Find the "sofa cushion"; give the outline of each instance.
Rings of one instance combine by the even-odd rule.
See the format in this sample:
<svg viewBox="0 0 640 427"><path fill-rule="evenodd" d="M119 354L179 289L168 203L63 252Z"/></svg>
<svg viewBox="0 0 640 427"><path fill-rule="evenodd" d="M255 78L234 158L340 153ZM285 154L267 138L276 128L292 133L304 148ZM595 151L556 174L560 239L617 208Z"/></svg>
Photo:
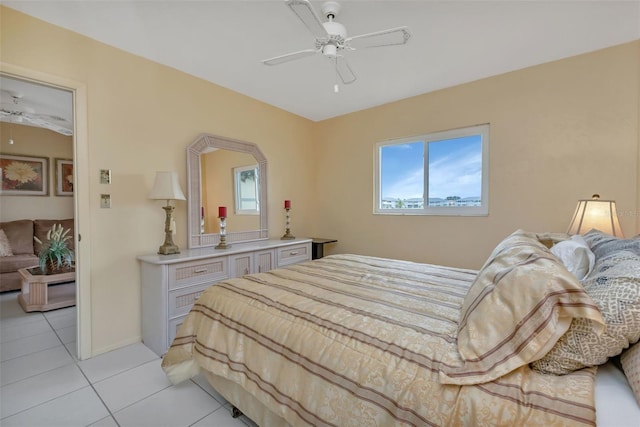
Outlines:
<svg viewBox="0 0 640 427"><path fill-rule="evenodd" d="M0 229L4 230L12 249L13 255L26 254L35 254L34 249L34 226L32 220L19 220L15 221L5 222L0 223Z"/></svg>
<svg viewBox="0 0 640 427"><path fill-rule="evenodd" d="M73 219L56 220L42 219L35 219L34 222L34 235L39 238L43 242L47 240L47 233L53 225L57 224L61 224L64 229L71 229L70 236L72 236L72 239L68 240L67 244L70 249L74 250L74 241L73 237L75 234L74 223ZM36 241L34 242L35 254L39 254L41 245Z"/></svg>
<svg viewBox="0 0 640 427"><path fill-rule="evenodd" d="M32 254L21 254L8 257L0 257L0 273L8 273L17 271L18 269L37 266L38 264L38 257Z"/></svg>

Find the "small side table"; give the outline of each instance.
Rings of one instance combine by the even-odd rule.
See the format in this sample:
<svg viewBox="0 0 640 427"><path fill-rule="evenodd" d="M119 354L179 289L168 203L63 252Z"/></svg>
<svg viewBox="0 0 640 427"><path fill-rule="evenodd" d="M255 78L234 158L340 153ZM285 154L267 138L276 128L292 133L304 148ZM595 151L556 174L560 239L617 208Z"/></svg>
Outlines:
<svg viewBox="0 0 640 427"><path fill-rule="evenodd" d="M312 260L322 258L324 255L324 244L337 242L337 239L319 238L312 238Z"/></svg>
<svg viewBox="0 0 640 427"><path fill-rule="evenodd" d="M43 275L38 267L19 269L18 272L22 278L22 287L21 292L18 296L18 301L25 312L40 311L47 311L60 308L72 306L76 305L76 294L75 271L58 274ZM51 288L49 288L49 284L71 282Z"/></svg>

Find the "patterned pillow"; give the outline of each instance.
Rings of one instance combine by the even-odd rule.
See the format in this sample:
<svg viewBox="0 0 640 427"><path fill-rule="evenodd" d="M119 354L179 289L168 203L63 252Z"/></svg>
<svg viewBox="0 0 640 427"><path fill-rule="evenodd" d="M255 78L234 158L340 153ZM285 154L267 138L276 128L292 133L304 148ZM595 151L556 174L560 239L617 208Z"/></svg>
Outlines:
<svg viewBox="0 0 640 427"><path fill-rule="evenodd" d="M476 384L493 380L544 356L567 330L573 318L585 318L593 320L595 329L603 330L604 321L596 305L584 290L580 283L538 239L535 234L519 230L501 242L492 253L472 284L463 302L458 330L458 352L463 362L453 366L443 366L440 376L440 382L454 384Z"/></svg>
<svg viewBox="0 0 640 427"><path fill-rule="evenodd" d="M11 248L10 243L4 231L5 230L0 229L0 256L4 257L8 256L12 256L14 255Z"/></svg>
<svg viewBox="0 0 640 427"><path fill-rule="evenodd" d="M637 343L623 353L620 359L621 364L626 377L639 404L640 404L640 343Z"/></svg>
<svg viewBox="0 0 640 427"><path fill-rule="evenodd" d="M623 239L612 236L595 229L593 229L584 235L585 240L597 258L601 258L621 250L628 250L640 255L640 235L630 239Z"/></svg>
<svg viewBox="0 0 640 427"><path fill-rule="evenodd" d="M587 319L574 319L569 330L557 343L551 351L541 359L532 364L533 368L541 372L557 374L565 374L584 367L598 365L606 362L608 358L619 354L632 343L637 342L640 338L640 255L628 250L621 250L597 259L593 271L583 282L585 289L598 306L606 322L606 332L600 335L594 333L592 325Z"/></svg>

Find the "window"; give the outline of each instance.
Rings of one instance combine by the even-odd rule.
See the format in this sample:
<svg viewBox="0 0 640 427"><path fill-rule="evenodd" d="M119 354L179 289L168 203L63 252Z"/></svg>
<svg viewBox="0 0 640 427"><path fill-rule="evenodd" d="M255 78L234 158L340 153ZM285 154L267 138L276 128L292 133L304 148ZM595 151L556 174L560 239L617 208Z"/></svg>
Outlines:
<svg viewBox="0 0 640 427"><path fill-rule="evenodd" d="M488 215L488 164L489 124L470 127L440 132L409 138L381 142L376 145L375 192L375 213L389 214L444 215Z"/></svg>
<svg viewBox="0 0 640 427"><path fill-rule="evenodd" d="M257 165L252 166L238 167L234 169L235 199L235 210L236 214L253 215L259 215L259 204L258 193L259 184L258 180L259 174Z"/></svg>

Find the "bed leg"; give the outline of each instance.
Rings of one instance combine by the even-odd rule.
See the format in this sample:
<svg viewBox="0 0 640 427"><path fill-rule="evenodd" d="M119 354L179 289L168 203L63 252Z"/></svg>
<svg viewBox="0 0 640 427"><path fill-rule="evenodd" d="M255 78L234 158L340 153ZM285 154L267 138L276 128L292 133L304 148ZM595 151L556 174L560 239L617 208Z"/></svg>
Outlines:
<svg viewBox="0 0 640 427"><path fill-rule="evenodd" d="M234 406L232 406L232 418L237 418L243 415L243 414L239 409Z"/></svg>

